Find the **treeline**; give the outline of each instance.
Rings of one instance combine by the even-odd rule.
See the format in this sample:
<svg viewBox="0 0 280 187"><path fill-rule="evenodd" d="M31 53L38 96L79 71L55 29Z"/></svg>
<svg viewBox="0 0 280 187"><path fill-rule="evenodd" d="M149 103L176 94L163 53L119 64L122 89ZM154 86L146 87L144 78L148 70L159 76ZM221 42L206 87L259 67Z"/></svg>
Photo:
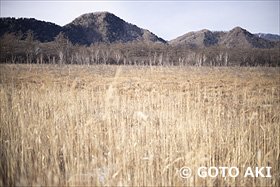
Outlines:
<svg viewBox="0 0 280 187"><path fill-rule="evenodd" d="M86 65L97 64L139 65L180 66L265 66L280 66L280 59L279 48L267 49L246 49L213 47L201 48L192 48L185 46L172 46L167 44L155 43L120 43L106 44L102 43L85 46L73 45L65 36L62 32L58 34L52 42L47 42L43 43L39 42L31 31L28 31L25 36L12 34L6 34L0 38L0 63L26 63L49 64L88 64Z"/></svg>

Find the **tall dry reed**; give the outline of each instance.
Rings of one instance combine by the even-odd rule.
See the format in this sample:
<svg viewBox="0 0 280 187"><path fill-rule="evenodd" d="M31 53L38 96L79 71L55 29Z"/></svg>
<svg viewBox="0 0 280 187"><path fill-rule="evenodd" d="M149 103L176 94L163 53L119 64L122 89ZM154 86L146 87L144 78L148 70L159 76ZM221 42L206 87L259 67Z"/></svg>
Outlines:
<svg viewBox="0 0 280 187"><path fill-rule="evenodd" d="M177 186L181 185L190 186L220 185L233 186L279 186L280 166L280 79L279 68L242 68L146 67L124 66L66 66L34 65L30 67L26 65L0 65L0 130L1 156L0 185L96 185ZM218 176L202 178L195 175L187 179L180 178L179 171L182 166L189 166L195 171L202 166L208 167L215 166L239 167L241 174L248 167L271 166L271 178L256 178L239 176L235 178Z"/></svg>

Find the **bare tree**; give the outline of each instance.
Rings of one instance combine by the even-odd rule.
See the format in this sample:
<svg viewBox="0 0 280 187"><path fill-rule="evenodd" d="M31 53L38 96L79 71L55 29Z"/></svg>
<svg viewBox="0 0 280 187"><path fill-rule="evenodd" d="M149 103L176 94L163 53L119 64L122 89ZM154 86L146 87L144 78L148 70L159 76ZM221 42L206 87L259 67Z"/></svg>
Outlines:
<svg viewBox="0 0 280 187"><path fill-rule="evenodd" d="M109 58L109 53L110 55L109 49L103 49L102 52L103 61L105 65L107 65Z"/></svg>
<svg viewBox="0 0 280 187"><path fill-rule="evenodd" d="M21 47L21 40L22 36L21 34L17 35L16 35L12 33L11 34L5 33L0 39L0 59L4 61L8 61L6 60L10 59L12 63L15 63L17 58L17 56L20 52L20 48L21 49L25 47Z"/></svg>
<svg viewBox="0 0 280 187"><path fill-rule="evenodd" d="M27 63L32 63L33 59L33 57L35 49L34 50L35 46L35 40L34 42L35 38L34 40L35 37L33 31L29 30L28 30L26 34L25 43L26 57Z"/></svg>
<svg viewBox="0 0 280 187"><path fill-rule="evenodd" d="M67 61L68 56L71 56L69 55L70 53L70 49L72 46L71 42L66 38L63 32L60 32L55 38L55 44L56 48L59 58L59 64L65 64Z"/></svg>
<svg viewBox="0 0 280 187"><path fill-rule="evenodd" d="M117 64L118 66L121 58L121 54L119 50L118 50L114 52L115 58Z"/></svg>

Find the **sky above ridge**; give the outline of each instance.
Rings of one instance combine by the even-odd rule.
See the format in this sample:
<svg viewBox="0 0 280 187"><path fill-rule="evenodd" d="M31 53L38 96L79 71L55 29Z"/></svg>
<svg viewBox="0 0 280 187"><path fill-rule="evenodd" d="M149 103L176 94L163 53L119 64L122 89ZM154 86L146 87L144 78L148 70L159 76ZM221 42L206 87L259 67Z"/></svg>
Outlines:
<svg viewBox="0 0 280 187"><path fill-rule="evenodd" d="M191 31L196 31L204 29L208 29L214 31L227 31L237 26L244 28L252 33L256 33L260 32L265 33L280 34L279 27L279 16L280 18L279 9L280 4L278 0L247 0L227 1L229 0L203 1L182 0L178 1L148 1L138 0L130 1L126 0L120 1L95 1L91 0L81 1L52 0L42 1L31 0L27 1L21 0L0 0L0 17L10 17L21 18L19 17L33 18L54 23L62 26L69 23L77 17L85 13L104 11L110 12L130 23L149 30L160 37L166 40L170 40Z"/></svg>

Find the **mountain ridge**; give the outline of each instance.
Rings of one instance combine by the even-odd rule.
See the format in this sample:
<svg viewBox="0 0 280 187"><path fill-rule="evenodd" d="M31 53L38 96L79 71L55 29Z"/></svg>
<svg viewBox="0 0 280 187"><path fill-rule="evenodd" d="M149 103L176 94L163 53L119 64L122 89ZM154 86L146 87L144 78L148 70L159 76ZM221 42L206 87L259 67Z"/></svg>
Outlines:
<svg viewBox="0 0 280 187"><path fill-rule="evenodd" d="M220 46L228 48L272 48L280 45L280 35L264 34L261 33L253 34L246 30L240 27L236 27L227 32L221 31L212 31L205 29L198 31L192 31L167 42L167 41L163 39L146 29L141 28L136 25L129 23L115 15L109 12L103 12L86 13L79 16L69 23L63 26L60 26L53 23L34 19L35 18L0 18L0 36L2 36L6 33L25 34L29 30L33 31L38 40L42 42L47 42L54 41L55 37L62 31L68 39L74 44L84 45L88 46L95 43L106 43L108 44L118 42L126 43L131 42L158 43L167 43L171 45L186 45L190 47L195 47L199 48L203 47Z"/></svg>
<svg viewBox="0 0 280 187"><path fill-rule="evenodd" d="M259 37L262 38L269 40L275 41L280 40L280 35L276 34L266 33L257 33L253 34Z"/></svg>

